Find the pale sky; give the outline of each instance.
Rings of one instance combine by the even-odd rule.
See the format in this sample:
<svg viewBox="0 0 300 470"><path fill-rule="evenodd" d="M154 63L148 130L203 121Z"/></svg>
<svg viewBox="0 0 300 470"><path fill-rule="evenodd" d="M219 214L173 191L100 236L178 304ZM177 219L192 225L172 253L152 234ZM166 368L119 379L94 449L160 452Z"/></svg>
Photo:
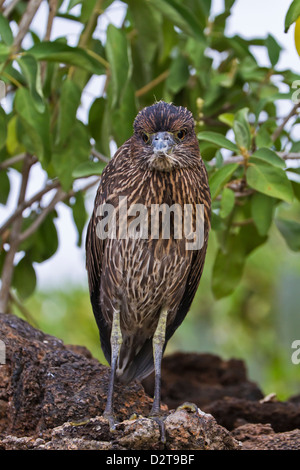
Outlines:
<svg viewBox="0 0 300 470"><path fill-rule="evenodd" d="M300 59L295 49L294 42L294 25L290 29L288 34L284 34L284 17L292 0L236 0L227 29L227 35L239 34L246 38L265 37L271 33L284 48L279 64L281 68L291 68L297 73L300 69ZM85 266L85 260L84 247L80 248L76 247L76 232L69 209L61 203L58 208L59 218L57 224L60 242L58 253L49 260L39 265L35 265L38 277L38 285L43 288L48 286L59 287L64 283L87 285ZM116 0L111 6L98 24L97 32L100 38L104 38L107 26L110 22L119 25L123 18L125 5ZM66 34L70 45L75 45L80 29L75 22L66 22L56 18L51 38L52 39ZM104 80L96 76L91 82L86 94L84 102L79 114L80 119L85 121L90 104L96 96L100 96ZM43 182L43 176L38 168L34 168L31 183L27 197L39 190ZM41 4L39 17L35 19L34 28L38 31L44 31L47 11L47 7ZM269 66L269 61L267 55L257 47L252 50L261 65ZM10 210L14 207L16 196L15 194L9 199L8 210L0 205L0 219L6 219ZM223 9L223 0L213 0L213 14L220 13ZM86 203L87 211L91 214L95 190L89 193Z"/></svg>

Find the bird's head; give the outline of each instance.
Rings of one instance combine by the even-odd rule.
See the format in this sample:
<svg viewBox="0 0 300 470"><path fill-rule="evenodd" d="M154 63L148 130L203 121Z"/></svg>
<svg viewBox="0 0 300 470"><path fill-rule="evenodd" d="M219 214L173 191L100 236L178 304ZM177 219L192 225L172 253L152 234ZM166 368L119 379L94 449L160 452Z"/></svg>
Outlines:
<svg viewBox="0 0 300 470"><path fill-rule="evenodd" d="M190 111L183 107L178 107L172 104L161 101L151 106L144 108L137 116L134 122L134 134L132 138L132 154L135 159L138 159L139 163L154 170L164 171L168 172L178 168L190 167L199 164L200 156L198 141L195 134L193 117Z"/></svg>

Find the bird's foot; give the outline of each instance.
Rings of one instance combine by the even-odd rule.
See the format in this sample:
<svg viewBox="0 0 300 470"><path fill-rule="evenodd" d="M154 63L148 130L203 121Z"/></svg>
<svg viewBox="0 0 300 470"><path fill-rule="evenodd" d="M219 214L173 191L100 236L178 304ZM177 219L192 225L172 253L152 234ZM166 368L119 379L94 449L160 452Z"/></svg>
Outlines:
<svg viewBox="0 0 300 470"><path fill-rule="evenodd" d="M113 414L110 412L108 412L104 411L103 416L104 418L108 420L110 431L111 432L115 432L116 428L116 423Z"/></svg>
<svg viewBox="0 0 300 470"><path fill-rule="evenodd" d="M176 408L176 411L185 410L195 413L199 412L198 411L198 408L196 404L188 402L184 402L184 403Z"/></svg>
<svg viewBox="0 0 300 470"><path fill-rule="evenodd" d="M150 414L148 418L154 421L158 424L160 431L160 440L164 445L166 442L166 437L165 426L164 419L166 418L157 414Z"/></svg>

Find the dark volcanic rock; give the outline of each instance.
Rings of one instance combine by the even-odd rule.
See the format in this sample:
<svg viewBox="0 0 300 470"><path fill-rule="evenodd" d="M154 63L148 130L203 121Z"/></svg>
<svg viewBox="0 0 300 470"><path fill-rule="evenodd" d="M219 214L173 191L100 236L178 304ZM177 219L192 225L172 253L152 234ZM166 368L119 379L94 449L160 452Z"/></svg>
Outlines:
<svg viewBox="0 0 300 470"><path fill-rule="evenodd" d="M0 314L0 338L6 343L6 365L0 365L0 433L10 433L21 436L57 426L69 421L80 421L103 414L106 401L106 392L109 374L109 369L91 357L81 348L68 348L60 340L35 329L22 320L12 315L6 315ZM145 395L143 388L140 384L134 383L126 387L116 384L115 405L118 419L125 419L135 412L141 414L148 415L151 405L151 399Z"/></svg>
<svg viewBox="0 0 300 470"><path fill-rule="evenodd" d="M152 401L138 382L129 386L115 385L115 404L116 416L120 421L114 433L110 432L107 420L101 416L105 406L109 368L100 364L83 348L65 346L60 340L36 330L27 323L15 316L0 314L0 337L6 346L6 365L0 365L0 449L150 449L239 449L239 444L227 430L218 425L213 417L202 412L196 408L195 413L184 409L169 414L166 406L163 407L166 417L165 421L166 445L161 442L160 427L156 421L143 417L149 414ZM138 415L136 419L128 419L134 412Z"/></svg>
<svg viewBox="0 0 300 470"><path fill-rule="evenodd" d="M300 428L300 404L290 402L270 401L260 403L232 397L227 397L226 399L216 401L204 407L203 409L214 416L219 424L230 430L234 429L242 423L253 423L270 424L275 432L281 432L290 431L296 428Z"/></svg>
<svg viewBox="0 0 300 470"><path fill-rule="evenodd" d="M300 429L296 429L291 431L280 433L275 433L270 424L266 425L260 424L247 424L239 427L231 433L236 439L242 443L242 450L300 450Z"/></svg>
<svg viewBox="0 0 300 470"><path fill-rule="evenodd" d="M226 361L215 355L211 354L177 353L164 357L162 363L162 401L167 404L170 409L175 408L185 401L193 402L201 408L210 403L228 396L243 398L249 400L258 400L262 398L263 394L257 385L247 379L245 364L241 360L231 359ZM148 395L152 395L154 384L154 375L152 374L142 382Z"/></svg>
<svg viewBox="0 0 300 470"><path fill-rule="evenodd" d="M166 443L161 442L160 428L157 422L147 417L152 404L152 398L146 394L141 384L135 382L129 386L115 384L115 413L119 422L114 433L110 432L107 420L101 416L105 406L109 368L102 365L83 347L64 345L60 340L39 331L15 316L0 314L0 339L6 344L6 364L0 366L0 449L82 449L121 450L138 449L157 450L161 449L180 450L299 449L300 435L300 397L294 397L283 403L271 397L261 400L263 395L258 386L248 380L243 362L236 360L225 361L216 356L208 354L173 354L163 360L163 386L162 390ZM168 411L167 405L172 409L188 401L198 405L184 407L175 411ZM144 382L147 392L152 393L151 377ZM134 413L138 415L133 419L128 418Z"/></svg>

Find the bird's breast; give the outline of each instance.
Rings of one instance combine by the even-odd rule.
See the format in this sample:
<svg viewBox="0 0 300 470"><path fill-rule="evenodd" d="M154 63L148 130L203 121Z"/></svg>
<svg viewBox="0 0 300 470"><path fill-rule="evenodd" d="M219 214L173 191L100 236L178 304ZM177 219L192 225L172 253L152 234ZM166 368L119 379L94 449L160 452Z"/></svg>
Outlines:
<svg viewBox="0 0 300 470"><path fill-rule="evenodd" d="M107 236L102 267L100 299L104 316L110 323L114 309L119 308L121 313L121 322L123 331L132 331L149 324L149 330L157 324L152 319L157 319L162 308L167 308L170 312L169 321L171 321L176 312L184 291L193 253L189 245L192 241L191 234L197 234L196 213L195 207L201 203L201 192L192 179L192 175L179 170L168 174L157 171L149 171L123 184L122 179L105 201L113 210L106 222L110 221L110 228L106 227Z"/></svg>

